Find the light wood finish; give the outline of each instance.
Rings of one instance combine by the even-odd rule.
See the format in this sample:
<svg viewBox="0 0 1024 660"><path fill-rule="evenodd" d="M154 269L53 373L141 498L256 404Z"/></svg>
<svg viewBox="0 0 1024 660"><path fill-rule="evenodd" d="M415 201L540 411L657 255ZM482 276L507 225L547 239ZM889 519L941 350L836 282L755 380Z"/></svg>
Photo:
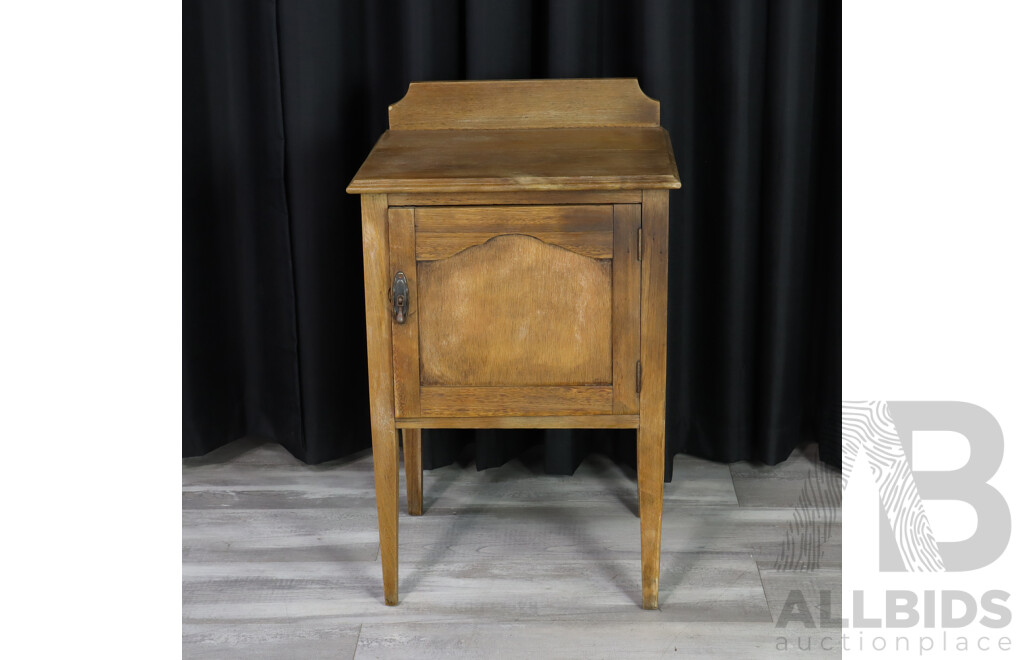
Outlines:
<svg viewBox="0 0 1024 660"><path fill-rule="evenodd" d="M494 238L509 232L476 232L424 234L417 237L416 259L420 261L431 261L445 259L476 245L481 245ZM521 235L529 235L541 241L593 259L612 259L612 232L572 232L538 231L530 234L515 232Z"/></svg>
<svg viewBox="0 0 1024 660"><path fill-rule="evenodd" d="M396 426L400 428L465 428L484 429L507 428L537 428L542 429L575 428L579 429L588 428L637 428L639 423L639 415L597 415L529 416L469 417L429 417L409 419L396 419Z"/></svg>
<svg viewBox="0 0 1024 660"><path fill-rule="evenodd" d="M421 432L420 428L402 428L403 456L405 468L408 511L410 515L422 515L423 511L422 464L422 453Z"/></svg>
<svg viewBox="0 0 1024 660"><path fill-rule="evenodd" d="M424 416L503 416L607 414L612 413L612 386L486 387L425 387L420 388L421 410Z"/></svg>
<svg viewBox="0 0 1024 660"><path fill-rule="evenodd" d="M658 104L641 93L635 80L549 81L490 81L412 84L406 98L390 109L391 128L380 139L346 190L364 195L364 244L373 426L382 562L387 603L397 602L397 428L404 429L409 513L422 512L421 428L637 428L637 477L635 501L641 532L641 606L658 609L665 439L665 386L668 224L668 190L681 186L667 132L658 125ZM385 292L397 270L406 273L410 291L408 321L392 323Z"/></svg>
<svg viewBox="0 0 1024 660"><path fill-rule="evenodd" d="M640 504L643 608L657 610L658 604L665 451L665 384L666 380L668 257L668 191L645 191L642 209L643 242L642 247L641 354L642 363L637 467Z"/></svg>
<svg viewBox="0 0 1024 660"><path fill-rule="evenodd" d="M614 233L615 255L612 263L613 301L613 411L617 414L637 413L639 409L639 384L637 380L637 365L640 360L640 291L641 263L638 258L638 233L641 223L641 206L636 204L614 205Z"/></svg>
<svg viewBox="0 0 1024 660"><path fill-rule="evenodd" d="M501 385L575 385L611 383L611 262L591 259L525 235L501 235L444 260L419 263L420 357L422 385L496 386Z"/></svg>
<svg viewBox="0 0 1024 660"><path fill-rule="evenodd" d="M391 314L387 298L390 281L388 238L388 212L386 195L363 195L362 200L362 226L366 325L371 427L374 462L374 472L385 601L389 605L398 605L398 575L398 440L394 419L394 385L392 367Z"/></svg>
<svg viewBox="0 0 1024 660"><path fill-rule="evenodd" d="M515 233L534 235L550 232L577 233L610 233L613 228L613 207L609 205L586 205L546 206L530 205L526 206L482 206L430 207L417 210L415 222L417 232L425 234L471 232L484 232L496 234Z"/></svg>
<svg viewBox="0 0 1024 660"><path fill-rule="evenodd" d="M402 193L391 194L388 199L391 206L448 206L471 205L522 205L587 204L641 203L642 199L642 190L612 190L600 191L573 191L536 191L493 193Z"/></svg>
<svg viewBox="0 0 1024 660"><path fill-rule="evenodd" d="M535 80L412 82L404 98L388 107L390 129L482 129L628 126L659 126L660 104L642 92L636 79L563 79L559 80Z"/></svg>
<svg viewBox="0 0 1024 660"><path fill-rule="evenodd" d="M414 130L388 131L381 138L348 187L349 193L465 193L570 190L613 190L677 188L681 185L666 131L659 127L637 128L586 128L499 130Z"/></svg>
<svg viewBox="0 0 1024 660"><path fill-rule="evenodd" d="M305 465L277 443L248 438L182 463L182 658L366 657L429 658L504 656L512 658L575 657L684 657L689 658L838 657L841 644L836 635L831 653L820 652L820 640L835 631L820 628L819 589L831 592L834 617L850 616L841 606L842 513L839 501L824 509L793 509L808 474L818 470L807 453L797 452L774 471L740 463L731 466L682 455L674 456L674 481L666 483L660 613L641 610L633 473L603 454L590 454L571 477L544 474L537 463L515 459L500 467L479 471L473 462L430 470L424 491L431 516L402 519L402 602L399 608L380 607L373 463L369 450L318 466ZM820 517L838 520L823 549L828 562L813 570L788 571L774 568L776 558L789 539L789 524L798 518L813 523ZM781 608L793 589L802 590L818 628L795 624L775 629ZM776 493L772 483L784 480L792 501L738 503L729 469L747 479L748 492ZM816 652L794 652L797 634L805 646L811 636ZM789 638L789 652L775 652L780 635Z"/></svg>
<svg viewBox="0 0 1024 660"><path fill-rule="evenodd" d="M419 209L416 214L416 259L421 261L444 259L470 247L481 244L495 237L510 234L526 235L594 259L612 259L613 226L611 205L586 205L582 206L505 206L483 207L431 207Z"/></svg>
<svg viewBox="0 0 1024 660"><path fill-rule="evenodd" d="M390 274L392 283L395 273L402 272L406 275L410 291L407 318L404 324L392 323L392 352L394 371L395 405L395 415L401 417L412 417L420 415L419 390L420 375L417 348L419 340L419 330L418 297L416 293L417 273L414 236L414 210L410 208L391 208L389 212Z"/></svg>

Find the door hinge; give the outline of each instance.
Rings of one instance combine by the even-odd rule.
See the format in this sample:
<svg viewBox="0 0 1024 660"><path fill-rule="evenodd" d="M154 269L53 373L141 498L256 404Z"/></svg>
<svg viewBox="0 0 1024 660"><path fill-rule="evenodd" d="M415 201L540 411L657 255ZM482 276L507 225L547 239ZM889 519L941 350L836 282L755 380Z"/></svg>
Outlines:
<svg viewBox="0 0 1024 660"><path fill-rule="evenodd" d="M636 393L640 394L641 390L641 362L637 360L636 365Z"/></svg>
<svg viewBox="0 0 1024 660"><path fill-rule="evenodd" d="M637 237L637 260L642 261L643 242L642 241L642 227L639 227Z"/></svg>

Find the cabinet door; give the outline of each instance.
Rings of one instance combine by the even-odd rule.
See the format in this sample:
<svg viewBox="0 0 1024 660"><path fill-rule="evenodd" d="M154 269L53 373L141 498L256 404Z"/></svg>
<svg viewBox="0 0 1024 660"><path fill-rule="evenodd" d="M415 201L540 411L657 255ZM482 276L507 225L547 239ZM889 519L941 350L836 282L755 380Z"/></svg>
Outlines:
<svg viewBox="0 0 1024 660"><path fill-rule="evenodd" d="M393 318L393 346L396 414L397 418L606 414L635 414L638 410L640 287L639 235L640 204L599 205L446 207L393 207L389 209L389 244L392 275L402 271L408 285L408 309L402 324Z"/></svg>

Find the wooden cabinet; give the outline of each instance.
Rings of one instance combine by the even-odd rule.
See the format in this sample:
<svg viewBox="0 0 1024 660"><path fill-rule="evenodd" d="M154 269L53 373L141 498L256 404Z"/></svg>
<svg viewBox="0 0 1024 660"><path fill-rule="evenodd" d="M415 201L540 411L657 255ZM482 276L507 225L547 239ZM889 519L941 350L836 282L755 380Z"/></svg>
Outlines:
<svg viewBox="0 0 1024 660"><path fill-rule="evenodd" d="M637 428L644 608L657 608L664 450L665 321L667 297L668 189L680 186L667 134L659 125L659 104L642 94L635 79L413 83L404 99L389 108L390 124L347 190L362 195L364 272L373 447L386 603L397 604L398 429L403 429L410 513L421 514L420 428L604 428Z"/></svg>

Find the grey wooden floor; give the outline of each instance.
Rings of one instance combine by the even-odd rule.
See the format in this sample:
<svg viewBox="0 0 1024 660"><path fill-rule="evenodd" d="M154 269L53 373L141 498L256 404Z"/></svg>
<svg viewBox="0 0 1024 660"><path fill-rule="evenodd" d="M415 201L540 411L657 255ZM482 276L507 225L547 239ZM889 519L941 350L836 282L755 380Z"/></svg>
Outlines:
<svg viewBox="0 0 1024 660"><path fill-rule="evenodd" d="M200 459L183 460L183 655L187 658L375 658L508 657L600 658L643 657L821 657L838 655L839 631L794 622L778 629L775 624L792 590L799 590L817 626L821 589L830 597L833 617L840 616L841 526L838 473L818 465L813 444L779 466L727 465L676 456L674 481L665 488L659 611L642 611L635 473L600 456L590 456L572 477L551 476L517 461L484 472L458 465L424 472L424 517L400 516L400 606L387 608L383 603L370 452L319 466L305 466L276 444L242 440Z"/></svg>

